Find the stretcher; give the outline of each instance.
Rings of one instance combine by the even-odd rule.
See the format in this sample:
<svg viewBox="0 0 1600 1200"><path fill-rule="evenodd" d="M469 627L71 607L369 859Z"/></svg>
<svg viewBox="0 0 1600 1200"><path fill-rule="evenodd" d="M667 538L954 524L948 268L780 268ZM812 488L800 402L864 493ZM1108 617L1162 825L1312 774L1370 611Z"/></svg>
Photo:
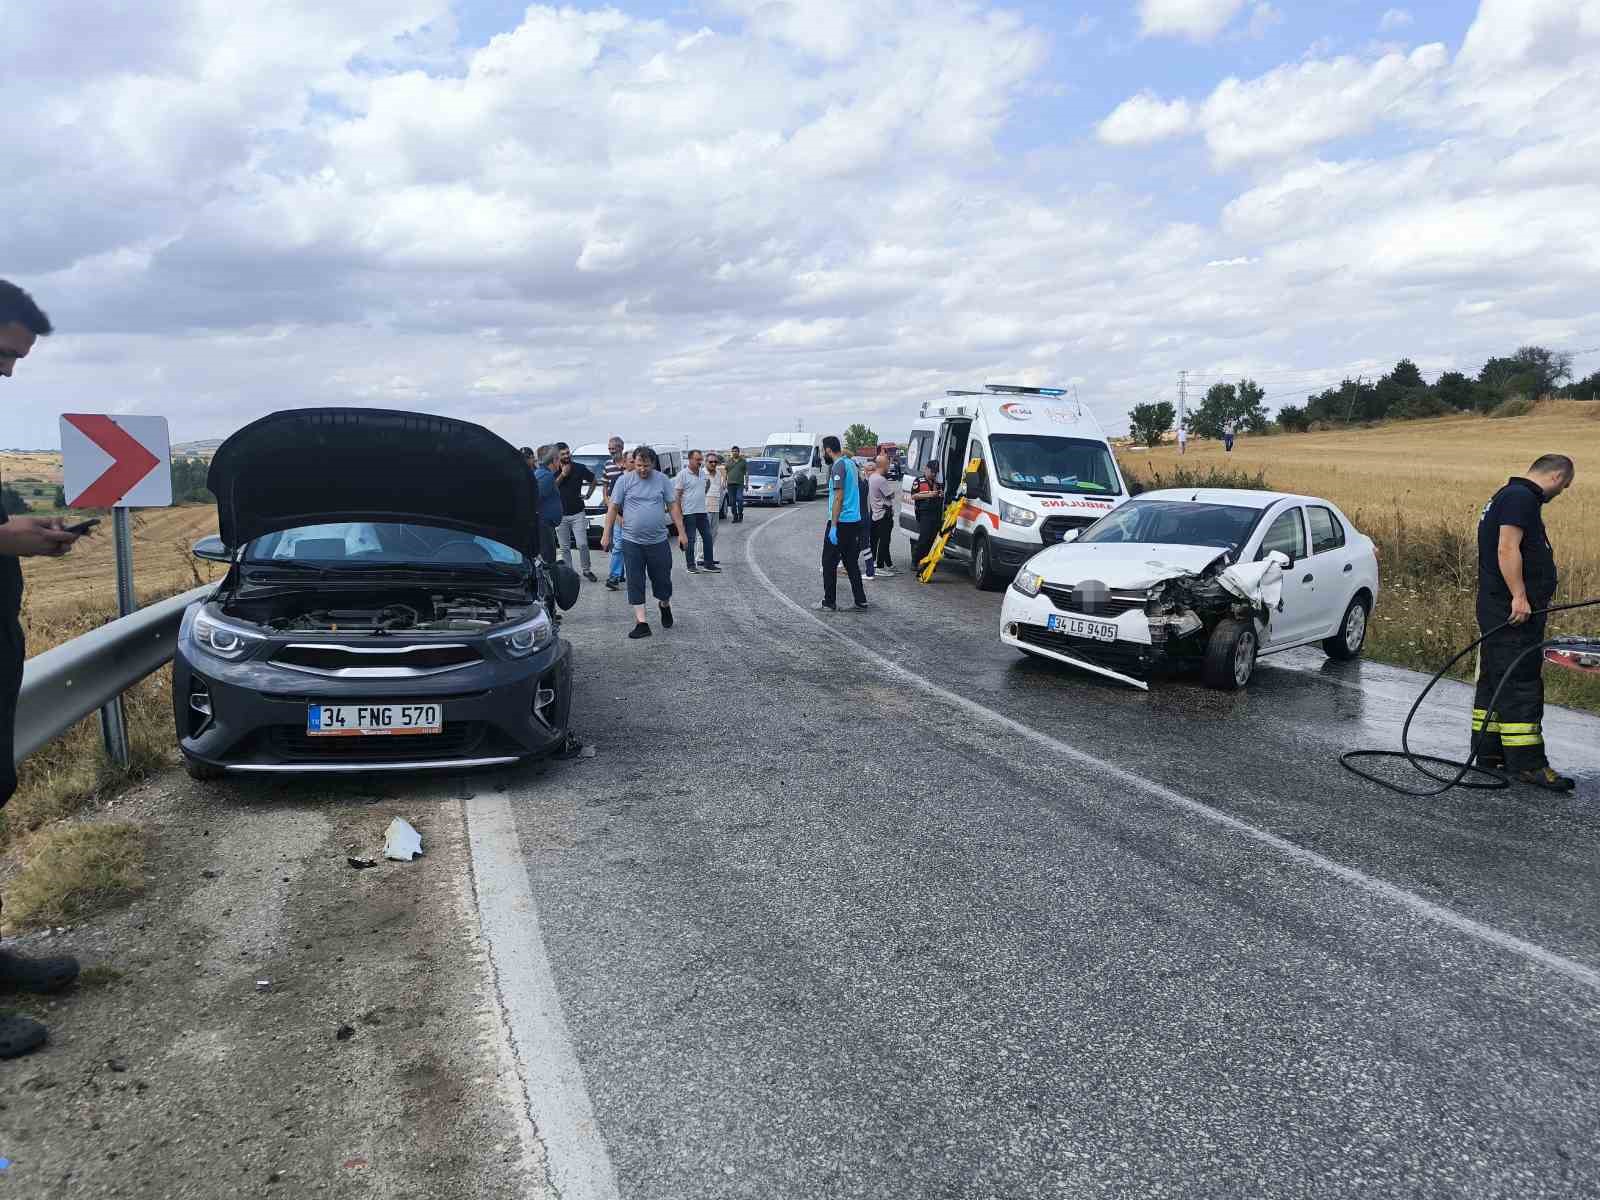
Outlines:
<svg viewBox="0 0 1600 1200"><path fill-rule="evenodd" d="M966 503L966 486L968 477L980 468L980 460L974 456L968 463L954 497L947 504L942 517L940 529L928 553L917 565L919 582L926 583L930 581L942 556L949 539L955 530L962 511Z"/></svg>

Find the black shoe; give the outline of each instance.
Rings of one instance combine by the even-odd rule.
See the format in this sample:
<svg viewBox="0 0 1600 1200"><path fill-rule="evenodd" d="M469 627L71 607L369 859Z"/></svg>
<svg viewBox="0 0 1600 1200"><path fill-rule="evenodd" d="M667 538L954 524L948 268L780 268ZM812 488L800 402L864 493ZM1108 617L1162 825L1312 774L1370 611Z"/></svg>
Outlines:
<svg viewBox="0 0 1600 1200"><path fill-rule="evenodd" d="M42 958L31 958L0 951L0 990L50 994L64 990L76 981L80 968L77 960L69 956Z"/></svg>
<svg viewBox="0 0 1600 1200"><path fill-rule="evenodd" d="M48 1037L48 1032L45 1026L25 1016L13 1013L0 1014L0 1059L16 1058L37 1049L44 1044Z"/></svg>
<svg viewBox="0 0 1600 1200"><path fill-rule="evenodd" d="M837 605L824 601L817 606L820 611L831 612L837 612L838 610Z"/></svg>
<svg viewBox="0 0 1600 1200"><path fill-rule="evenodd" d="M586 570L582 572L584 579L590 582L599 582L596 576L592 571Z"/></svg>
<svg viewBox="0 0 1600 1200"><path fill-rule="evenodd" d="M698 573L699 568L692 563L686 564L686 568L689 573Z"/></svg>
<svg viewBox="0 0 1600 1200"><path fill-rule="evenodd" d="M1475 766L1491 771L1504 772L1506 767L1506 761L1503 755L1488 754L1478 756L1474 761Z"/></svg>
<svg viewBox="0 0 1600 1200"><path fill-rule="evenodd" d="M873 606L868 602L863 601L853 605L855 611L865 611L871 609Z"/></svg>
<svg viewBox="0 0 1600 1200"><path fill-rule="evenodd" d="M720 573L722 569L717 563L702 563L701 569L708 572L716 573Z"/></svg>
<svg viewBox="0 0 1600 1200"><path fill-rule="evenodd" d="M634 627L627 636L630 639L637 639L646 638L652 636L652 632L649 626L646 622L637 622Z"/></svg>
<svg viewBox="0 0 1600 1200"><path fill-rule="evenodd" d="M620 585L620 581L615 579L608 578L605 585L607 590L615 591L619 589Z"/></svg>
<svg viewBox="0 0 1600 1200"><path fill-rule="evenodd" d="M1554 792L1570 792L1576 788L1576 780L1562 776L1547 765L1540 768L1520 771L1514 775L1517 781Z"/></svg>
<svg viewBox="0 0 1600 1200"><path fill-rule="evenodd" d="M660 619L664 628L672 628L674 624L674 619L672 610L669 604L665 603L659 604L660 614Z"/></svg>

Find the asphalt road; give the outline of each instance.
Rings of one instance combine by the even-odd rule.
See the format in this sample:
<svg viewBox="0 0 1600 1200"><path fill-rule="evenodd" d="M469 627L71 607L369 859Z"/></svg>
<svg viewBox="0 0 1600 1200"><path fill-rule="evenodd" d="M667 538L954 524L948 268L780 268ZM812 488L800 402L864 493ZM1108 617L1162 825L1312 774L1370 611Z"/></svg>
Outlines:
<svg viewBox="0 0 1600 1200"><path fill-rule="evenodd" d="M598 756L484 781L511 803L543 949L617 1191L624 1197L1527 1197L1600 1195L1600 721L1577 716L1548 722L1560 764L1581 778L1576 796L1470 792L1410 802L1349 777L1335 761L1343 747L1392 743L1418 676L1304 652L1264 663L1248 692L1226 696L1180 680L1144 693L1015 655L996 641L999 601L952 572L923 587L907 574L868 584L873 612L813 613L819 595L819 504L722 525L719 576L675 574L677 627L631 643L625 599L590 585L565 625L579 657L575 726ZM1417 738L1426 749L1462 750L1467 694L1452 685Z"/></svg>

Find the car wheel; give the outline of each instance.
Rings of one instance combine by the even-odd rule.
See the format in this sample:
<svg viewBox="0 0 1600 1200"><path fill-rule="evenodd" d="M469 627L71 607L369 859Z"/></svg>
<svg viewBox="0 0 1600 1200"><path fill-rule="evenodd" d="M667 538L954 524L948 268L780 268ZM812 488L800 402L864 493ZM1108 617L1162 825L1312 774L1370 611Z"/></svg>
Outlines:
<svg viewBox="0 0 1600 1200"><path fill-rule="evenodd" d="M1000 580L993 567L991 551L987 544L987 537L981 534L974 534L971 558L971 573L974 584L980 591L994 591L1000 588Z"/></svg>
<svg viewBox="0 0 1600 1200"><path fill-rule="evenodd" d="M1323 641L1322 648L1329 658L1344 661L1353 660L1361 654L1368 626L1368 611L1363 597L1359 595L1352 599L1344 614L1337 633Z"/></svg>
<svg viewBox="0 0 1600 1200"><path fill-rule="evenodd" d="M195 759L187 755L183 755L183 764L186 772L192 780L205 782L214 781L222 778L225 773L222 769L212 764Z"/></svg>
<svg viewBox="0 0 1600 1200"><path fill-rule="evenodd" d="M1258 638L1252 623L1229 619L1222 622L1215 628L1209 638L1202 666L1202 679L1208 686L1224 690L1237 690L1244 687L1252 676L1258 654Z"/></svg>

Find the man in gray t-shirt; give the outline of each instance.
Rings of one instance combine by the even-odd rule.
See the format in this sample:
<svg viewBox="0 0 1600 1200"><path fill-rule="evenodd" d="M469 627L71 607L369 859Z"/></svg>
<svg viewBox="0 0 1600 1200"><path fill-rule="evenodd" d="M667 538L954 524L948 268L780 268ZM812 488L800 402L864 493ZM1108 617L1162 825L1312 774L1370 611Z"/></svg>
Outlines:
<svg viewBox="0 0 1600 1200"><path fill-rule="evenodd" d="M680 504L687 536L686 554L688 571L696 574L695 549L697 536L703 540L704 547L702 565L703 569L710 572L720 572L720 567L714 558L713 533L709 517L707 499L708 475L702 467L702 456L700 450L690 450L687 459L687 464L678 474L675 481L676 496Z"/></svg>
<svg viewBox="0 0 1600 1200"><path fill-rule="evenodd" d="M654 448L642 446L635 451L636 470L619 478L611 491L601 548L609 551L615 532L619 532L630 604L634 607L636 625L629 635L630 639L652 636L645 614L645 581L648 574L652 592L659 603L663 628L672 627L671 553L667 543L668 516L675 529L680 547L686 547L682 513L671 480L657 469L659 460ZM621 530L614 530L620 520Z"/></svg>

